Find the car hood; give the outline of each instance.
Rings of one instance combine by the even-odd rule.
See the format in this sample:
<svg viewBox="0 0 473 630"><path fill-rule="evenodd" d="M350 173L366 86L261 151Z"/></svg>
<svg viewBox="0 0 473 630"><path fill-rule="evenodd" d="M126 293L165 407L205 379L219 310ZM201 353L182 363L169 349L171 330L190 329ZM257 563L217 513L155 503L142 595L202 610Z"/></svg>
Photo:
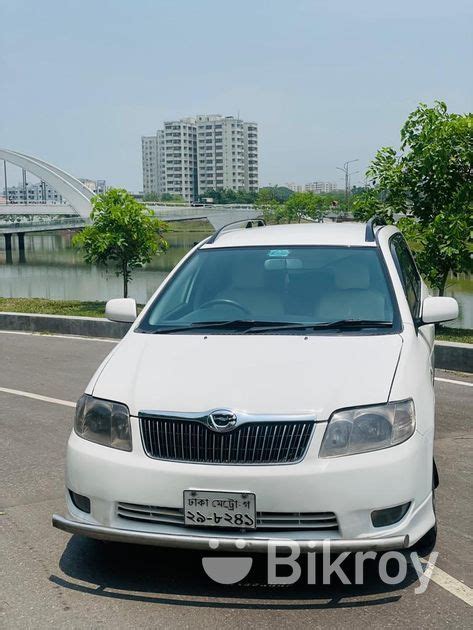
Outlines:
<svg viewBox="0 0 473 630"><path fill-rule="evenodd" d="M122 402L128 405L131 415L137 415L140 410L203 412L219 407L251 413L292 414L313 413L319 419L327 419L335 409L346 407L387 402L402 345L402 338L399 334L387 335L315 335L306 337L299 335L158 335L129 333L113 352L86 390L97 397Z"/></svg>

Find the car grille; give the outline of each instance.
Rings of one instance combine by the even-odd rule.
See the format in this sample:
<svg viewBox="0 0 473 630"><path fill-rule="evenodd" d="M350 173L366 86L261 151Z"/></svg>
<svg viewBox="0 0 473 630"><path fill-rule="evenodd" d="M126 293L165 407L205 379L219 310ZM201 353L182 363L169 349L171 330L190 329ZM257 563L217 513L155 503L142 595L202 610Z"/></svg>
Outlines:
<svg viewBox="0 0 473 630"><path fill-rule="evenodd" d="M292 512L257 512L257 529L274 530L291 530L295 529L314 530L338 530L337 518L333 512L308 513ZM155 524L184 526L184 513L182 508L169 508L154 506L125 503L117 503L117 513L120 518L135 521L156 523Z"/></svg>
<svg viewBox="0 0 473 630"><path fill-rule="evenodd" d="M313 421L267 422L256 422L246 423L227 433L217 433L198 421L156 417L152 418L140 417L142 439L145 452L149 457L167 460L198 463L227 464L268 464L289 463L301 460L305 454L315 425Z"/></svg>

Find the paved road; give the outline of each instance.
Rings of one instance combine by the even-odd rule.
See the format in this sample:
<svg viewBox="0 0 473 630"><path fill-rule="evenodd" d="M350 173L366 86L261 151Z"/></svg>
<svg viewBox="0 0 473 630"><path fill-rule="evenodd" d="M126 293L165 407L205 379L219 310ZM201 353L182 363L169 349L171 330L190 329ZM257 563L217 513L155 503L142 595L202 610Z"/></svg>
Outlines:
<svg viewBox="0 0 473 630"><path fill-rule="evenodd" d="M235 586L216 585L203 573L200 553L106 544L71 536L50 527L51 513L63 510L63 473L65 445L73 417L73 408L1 391L13 389L75 402L98 363L113 347L106 341L4 333L0 333L0 443L0 626L8 628L104 628L218 628L349 627L353 629L371 627L472 628L471 606L433 581L424 594L415 595L416 575L411 569L401 585L390 587L379 581L374 565L363 586L310 586L300 583L289 587L267 587L264 560L258 559L245 582ZM438 380L436 384L438 409L436 455L442 478L438 496L439 537L437 567L454 579L454 592L462 582L473 588L472 503L471 410L473 387ZM450 373L437 373L438 378L471 382L471 378Z"/></svg>

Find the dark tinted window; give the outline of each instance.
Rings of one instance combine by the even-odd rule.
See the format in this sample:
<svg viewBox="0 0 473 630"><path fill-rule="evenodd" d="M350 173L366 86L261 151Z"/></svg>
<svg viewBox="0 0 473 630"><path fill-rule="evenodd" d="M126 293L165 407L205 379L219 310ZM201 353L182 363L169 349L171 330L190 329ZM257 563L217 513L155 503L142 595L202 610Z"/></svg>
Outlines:
<svg viewBox="0 0 473 630"><path fill-rule="evenodd" d="M413 319L415 319L419 316L421 299L421 280L412 255L404 238L399 233L392 238L391 245L391 249L400 277Z"/></svg>

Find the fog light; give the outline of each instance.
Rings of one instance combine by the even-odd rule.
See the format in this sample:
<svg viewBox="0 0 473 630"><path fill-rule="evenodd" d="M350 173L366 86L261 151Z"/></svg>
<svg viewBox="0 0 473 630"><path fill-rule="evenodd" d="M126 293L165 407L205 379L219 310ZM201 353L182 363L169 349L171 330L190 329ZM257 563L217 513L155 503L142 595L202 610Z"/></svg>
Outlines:
<svg viewBox="0 0 473 630"><path fill-rule="evenodd" d="M384 509L380 510L373 511L371 514L371 519L374 527L382 527L391 525L398 522L404 517L408 510L410 506L410 501L408 503Z"/></svg>
<svg viewBox="0 0 473 630"><path fill-rule="evenodd" d="M90 513L91 509L91 505L90 500L88 497L72 492L74 491L69 490L70 497L75 507L80 510L86 513Z"/></svg>

